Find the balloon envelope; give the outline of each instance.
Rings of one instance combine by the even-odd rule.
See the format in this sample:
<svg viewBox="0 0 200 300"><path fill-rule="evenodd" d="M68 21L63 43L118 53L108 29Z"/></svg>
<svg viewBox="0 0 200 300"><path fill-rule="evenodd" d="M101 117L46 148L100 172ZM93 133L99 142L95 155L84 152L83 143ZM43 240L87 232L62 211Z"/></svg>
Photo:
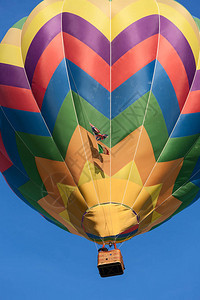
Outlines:
<svg viewBox="0 0 200 300"><path fill-rule="evenodd" d="M68 231L99 243L112 241L121 242L152 229L200 198L200 100L200 68L199 57L200 49L199 20L192 17L184 7L172 0L111 0L47 0L40 3L29 16L16 23L8 32L0 45L0 170L14 192L25 202L38 211L48 220Z"/></svg>

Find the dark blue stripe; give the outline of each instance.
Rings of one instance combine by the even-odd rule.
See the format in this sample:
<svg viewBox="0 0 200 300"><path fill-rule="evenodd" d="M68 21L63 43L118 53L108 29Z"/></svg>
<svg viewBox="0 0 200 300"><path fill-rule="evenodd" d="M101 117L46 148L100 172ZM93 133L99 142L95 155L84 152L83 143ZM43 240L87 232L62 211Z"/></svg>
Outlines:
<svg viewBox="0 0 200 300"><path fill-rule="evenodd" d="M23 173L28 176L25 169L24 168L23 164L19 155L17 146L16 141L16 137L15 132L6 118L2 111L2 109L0 114L1 126L1 130L3 142L10 159L11 159L12 163Z"/></svg>
<svg viewBox="0 0 200 300"><path fill-rule="evenodd" d="M117 236L117 239L124 239L128 237L130 237L136 234L138 230L138 229L135 230L130 233L125 234L121 234L112 236L100 237L86 232L86 233L88 236L90 238L94 240L102 240L106 239L105 240L110 238L111 239L115 239Z"/></svg>
<svg viewBox="0 0 200 300"><path fill-rule="evenodd" d="M153 73L155 64L155 60L142 69L132 76L119 87L113 91L111 96L112 106L112 113L111 118L113 119L150 90ZM106 117L110 119L110 93L95 80L89 75L73 63L68 61L69 70L69 74L71 89L77 93L89 103Z"/></svg>
<svg viewBox="0 0 200 300"><path fill-rule="evenodd" d="M154 81L152 89L152 91L162 111L163 116L165 121L168 132L170 134L175 124L180 113L180 110L178 102L177 97L172 84L165 70L159 62L158 60L157 62Z"/></svg>
<svg viewBox="0 0 200 300"><path fill-rule="evenodd" d="M24 111L7 108L3 107L2 109L5 115L11 124L11 125L15 131L17 131L36 135L43 136L50 136L50 134L48 130L40 113Z"/></svg>
<svg viewBox="0 0 200 300"><path fill-rule="evenodd" d="M180 117L172 134L172 138L179 137L192 136L190 135L200 134L200 113L192 113L190 114L184 114L180 115Z"/></svg>
<svg viewBox="0 0 200 300"><path fill-rule="evenodd" d="M112 92L112 109L111 116L112 114L112 119L114 118L122 112L132 104L139 99L150 90L152 82L153 74L155 66L155 61L153 61L132 76L116 89Z"/></svg>
<svg viewBox="0 0 200 300"><path fill-rule="evenodd" d="M14 188L18 188L23 185L29 181L29 178L25 177L14 165L12 166L4 172L3 171L3 176L4 176L9 185L12 185L16 187Z"/></svg>
<svg viewBox="0 0 200 300"><path fill-rule="evenodd" d="M67 61L71 89L83 98L105 116L110 119L110 95L109 91L105 89L105 88L89 75L73 63L68 60Z"/></svg>

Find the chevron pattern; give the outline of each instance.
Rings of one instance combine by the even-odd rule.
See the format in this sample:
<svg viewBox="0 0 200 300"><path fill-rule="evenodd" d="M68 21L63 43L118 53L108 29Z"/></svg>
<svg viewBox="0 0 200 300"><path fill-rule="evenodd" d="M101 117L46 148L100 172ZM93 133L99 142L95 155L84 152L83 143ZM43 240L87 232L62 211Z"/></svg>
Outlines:
<svg viewBox="0 0 200 300"><path fill-rule="evenodd" d="M47 220L68 231L99 243L114 241L121 242L155 228L189 205L198 200L200 196L200 63L199 57L200 51L199 19L192 17L186 9L174 0L101 0L45 0L36 7L28 18L23 18L10 29L0 45L0 170L11 188L25 202L44 216ZM102 132L110 136L101 144L109 149L110 156L99 155L97 144L89 123L93 124Z"/></svg>

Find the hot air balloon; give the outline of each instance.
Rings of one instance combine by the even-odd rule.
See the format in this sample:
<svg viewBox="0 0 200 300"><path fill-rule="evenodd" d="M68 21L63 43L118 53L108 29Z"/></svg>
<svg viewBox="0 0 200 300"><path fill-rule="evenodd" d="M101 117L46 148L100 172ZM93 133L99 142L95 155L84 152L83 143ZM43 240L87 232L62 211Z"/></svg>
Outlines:
<svg viewBox="0 0 200 300"><path fill-rule="evenodd" d="M200 63L199 59L200 49L199 19L192 17L184 7L172 0L45 0L38 5L29 16L16 23L8 32L0 45L0 169L8 184L17 196L51 222L65 230L88 239L102 246L99 253L99 271L102 276L114 275L124 271L123 261L117 249L106 251L105 245L115 245L140 234L150 231L200 198ZM110 273L108 264L117 264L118 269ZM111 253L116 257L108 261Z"/></svg>

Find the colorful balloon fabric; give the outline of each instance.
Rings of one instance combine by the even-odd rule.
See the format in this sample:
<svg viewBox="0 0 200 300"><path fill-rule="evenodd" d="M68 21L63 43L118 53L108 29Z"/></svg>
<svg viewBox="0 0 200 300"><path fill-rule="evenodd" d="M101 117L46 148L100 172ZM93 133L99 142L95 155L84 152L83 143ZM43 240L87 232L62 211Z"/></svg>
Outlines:
<svg viewBox="0 0 200 300"><path fill-rule="evenodd" d="M29 16L16 23L8 32L0 45L0 165L1 171L12 190L26 203L39 212L49 221L72 233L82 236L97 243L122 242L154 228L199 199L200 195L200 47L199 20L192 17L184 7L172 0L47 0L40 3ZM95 135L90 123L98 131ZM95 136L102 137L97 141Z"/></svg>

